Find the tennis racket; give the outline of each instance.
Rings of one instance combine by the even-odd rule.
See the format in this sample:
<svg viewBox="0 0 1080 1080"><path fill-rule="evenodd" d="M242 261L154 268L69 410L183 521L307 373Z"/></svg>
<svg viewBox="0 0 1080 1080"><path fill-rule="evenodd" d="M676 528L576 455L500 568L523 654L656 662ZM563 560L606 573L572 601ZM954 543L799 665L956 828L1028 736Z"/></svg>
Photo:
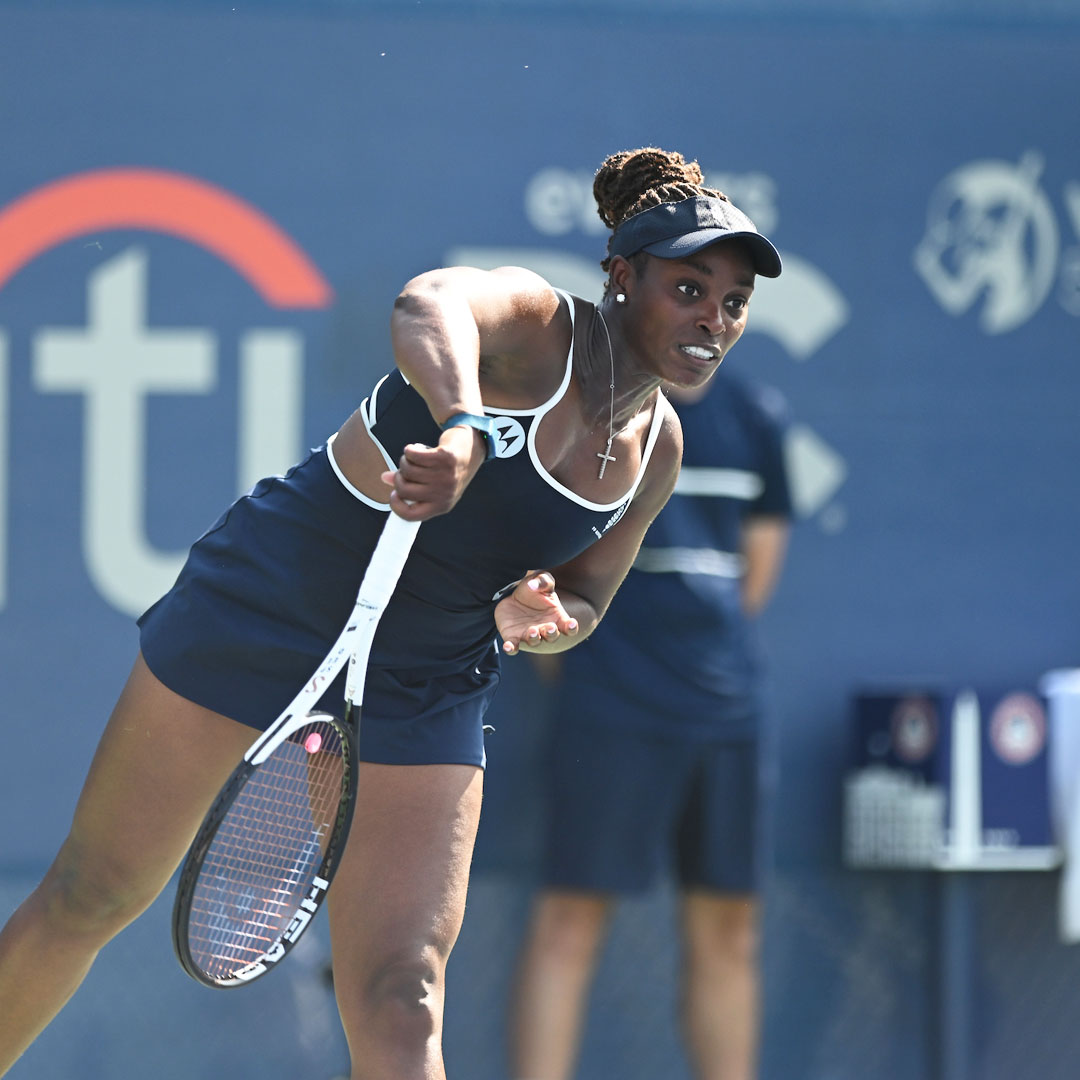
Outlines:
<svg viewBox="0 0 1080 1080"><path fill-rule="evenodd" d="M242 986L273 969L298 941L326 896L347 839L356 792L356 742L369 653L379 619L391 597L420 525L390 513L371 558L350 616L334 645L308 682L266 731L253 742L205 817L182 866L173 912L173 944L184 971L205 985L222 988ZM345 720L311 710L347 662Z"/></svg>

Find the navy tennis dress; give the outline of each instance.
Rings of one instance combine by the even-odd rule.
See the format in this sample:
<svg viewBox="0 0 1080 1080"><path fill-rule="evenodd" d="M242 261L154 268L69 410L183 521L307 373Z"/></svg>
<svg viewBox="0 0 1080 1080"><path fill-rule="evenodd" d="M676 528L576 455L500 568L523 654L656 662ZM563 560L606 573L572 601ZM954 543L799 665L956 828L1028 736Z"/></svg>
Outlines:
<svg viewBox="0 0 1080 1080"><path fill-rule="evenodd" d="M593 504L561 485L540 463L535 446L537 424L565 394L574 367L572 343L561 384L549 400L529 410L485 409L498 428L497 456L482 466L451 513L424 521L396 589L376 632L365 690L360 756L381 763L484 763L482 717L499 683L494 606L529 569L554 567L575 557L618 521L637 490L658 435L666 405L659 397L640 470L630 490L614 504ZM236 502L193 547L174 587L139 619L142 653L149 667L164 684L187 699L256 728L268 727L316 668L343 627L388 509L354 489L336 466L332 439L283 476L266 478ZM361 406L361 416L393 469L408 442L436 445L440 433L422 398L397 370L384 377ZM592 305L563 293L578 341L596 309ZM322 706L337 712L343 699L343 676L325 695Z"/></svg>

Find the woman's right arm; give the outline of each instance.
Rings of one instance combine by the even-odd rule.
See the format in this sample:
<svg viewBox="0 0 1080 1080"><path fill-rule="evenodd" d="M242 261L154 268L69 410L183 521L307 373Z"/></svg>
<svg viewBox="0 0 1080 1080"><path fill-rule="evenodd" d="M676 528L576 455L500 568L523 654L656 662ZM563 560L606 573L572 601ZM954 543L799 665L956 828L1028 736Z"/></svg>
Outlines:
<svg viewBox="0 0 1080 1080"><path fill-rule="evenodd" d="M396 364L424 399L439 426L456 413L483 414L481 383L489 390L511 389L522 367L546 362L560 354L559 335L568 333L559 320L559 298L546 281L529 271L517 267L487 271L460 267L428 272L410 281L396 300L390 326ZM486 446L480 433L469 426L455 426L443 432L436 447L408 444L398 469L385 473L382 479L393 487L390 503L397 514L410 520L422 520L451 510L486 457Z"/></svg>

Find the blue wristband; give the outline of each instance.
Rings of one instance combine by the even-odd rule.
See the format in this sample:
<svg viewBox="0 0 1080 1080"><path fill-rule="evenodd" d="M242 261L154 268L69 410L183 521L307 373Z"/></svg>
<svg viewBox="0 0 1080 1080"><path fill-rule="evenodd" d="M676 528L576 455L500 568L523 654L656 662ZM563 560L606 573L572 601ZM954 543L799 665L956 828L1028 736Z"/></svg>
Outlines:
<svg viewBox="0 0 1080 1080"><path fill-rule="evenodd" d="M451 416L440 426L443 431L456 426L468 426L478 430L485 439L486 447L486 461L496 457L496 428L493 420L486 416L467 413L459 413Z"/></svg>

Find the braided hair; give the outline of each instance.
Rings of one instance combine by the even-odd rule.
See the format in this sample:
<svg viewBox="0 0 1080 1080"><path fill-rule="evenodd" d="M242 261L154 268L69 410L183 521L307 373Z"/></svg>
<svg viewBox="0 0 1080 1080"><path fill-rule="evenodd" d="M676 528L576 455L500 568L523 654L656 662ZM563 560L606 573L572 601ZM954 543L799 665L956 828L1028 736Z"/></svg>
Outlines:
<svg viewBox="0 0 1080 1080"><path fill-rule="evenodd" d="M611 155L603 162L594 179L593 192L600 218L613 231L629 217L662 203L678 202L698 196L708 196L729 201L723 192L704 186L704 176L697 161L687 162L680 153L651 147L621 151ZM605 273L610 269L610 255L600 263Z"/></svg>

